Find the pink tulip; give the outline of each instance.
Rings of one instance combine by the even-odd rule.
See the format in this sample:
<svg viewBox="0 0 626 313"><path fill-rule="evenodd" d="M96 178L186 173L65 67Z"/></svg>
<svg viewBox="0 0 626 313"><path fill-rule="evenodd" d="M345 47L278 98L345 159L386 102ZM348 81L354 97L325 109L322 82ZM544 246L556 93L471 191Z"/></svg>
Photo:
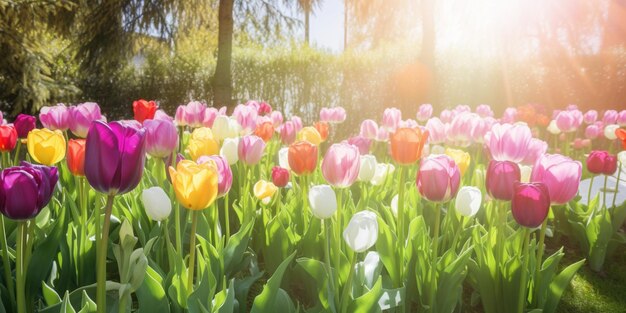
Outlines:
<svg viewBox="0 0 626 313"><path fill-rule="evenodd" d="M472 141L476 143L483 143L486 133L490 131L493 125L497 121L492 117L486 117L482 118L476 119L472 121L472 128L471 133Z"/></svg>
<svg viewBox="0 0 626 313"><path fill-rule="evenodd" d="M514 190L514 183L521 180L521 174L519 166L517 164L510 161L502 161L490 160L487 170L485 183L487 191L492 198L509 201L512 199Z"/></svg>
<svg viewBox="0 0 626 313"><path fill-rule="evenodd" d="M454 116L452 111L445 109L440 114L440 118L441 122L446 123L450 123L452 120Z"/></svg>
<svg viewBox="0 0 626 313"><path fill-rule="evenodd" d="M572 110L570 111L562 111L557 115L556 119L556 124L559 129L563 132L572 132L576 131L583 121L583 116L581 112L577 110Z"/></svg>
<svg viewBox="0 0 626 313"><path fill-rule="evenodd" d="M265 147L265 143L262 138L255 135L248 135L241 138L240 139L238 147L238 157L244 164L249 165L254 165L258 163L262 158Z"/></svg>
<svg viewBox="0 0 626 313"><path fill-rule="evenodd" d="M389 134L388 130L382 127L380 127L377 131L376 135L375 140L379 142L387 142L389 139Z"/></svg>
<svg viewBox="0 0 626 313"><path fill-rule="evenodd" d="M275 129L277 129L282 125L283 121L283 116L281 112L279 111L272 111L272 113L270 113L270 119Z"/></svg>
<svg viewBox="0 0 626 313"><path fill-rule="evenodd" d="M375 139L378 131L378 126L377 124L374 120L368 119L361 121L360 132L360 136L361 136L368 139Z"/></svg>
<svg viewBox="0 0 626 313"><path fill-rule="evenodd" d="M493 117L494 115L494 113L490 106L486 104L480 104L482 105L478 105L476 109L476 113L480 116L484 118L485 117Z"/></svg>
<svg viewBox="0 0 626 313"><path fill-rule="evenodd" d="M517 182L514 186L514 194L512 198L511 207L512 214L517 223L522 226L529 228L536 228L542 225L543 221L546 219L549 212L551 196L546 186L542 183L521 183Z"/></svg>
<svg viewBox="0 0 626 313"><path fill-rule="evenodd" d="M272 108L267 102L263 101L261 103L260 101L257 111L258 115L266 115L271 113L272 112Z"/></svg>
<svg viewBox="0 0 626 313"><path fill-rule="evenodd" d="M228 162L224 157L216 155L211 156L202 156L198 158L197 163L200 164L213 161L216 167L218 174L218 197L221 197L228 193L231 188L233 180L233 174Z"/></svg>
<svg viewBox="0 0 626 313"><path fill-rule="evenodd" d="M100 108L97 103L90 102L86 102L79 105L70 107L70 112L69 127L73 134L84 139L87 135L92 122L98 120L104 120L102 114L101 116Z"/></svg>
<svg viewBox="0 0 626 313"><path fill-rule="evenodd" d="M534 165L540 157L544 155L547 151L548 145L545 141L539 140L541 139L532 138L529 144L527 153L524 159L521 163L525 165Z"/></svg>
<svg viewBox="0 0 626 313"><path fill-rule="evenodd" d="M584 148L584 146L581 138L575 138L573 142L572 143L572 147L577 150L580 150Z"/></svg>
<svg viewBox="0 0 626 313"><path fill-rule="evenodd" d="M40 111L39 118L43 126L51 130L59 130L64 131L69 128L70 118L70 110L64 104L60 103L55 106L46 106L42 107ZM2 119L0 116L0 120Z"/></svg>
<svg viewBox="0 0 626 313"><path fill-rule="evenodd" d="M295 126L296 132L298 132L303 128L303 124L301 118L297 116L293 116L291 119Z"/></svg>
<svg viewBox="0 0 626 313"><path fill-rule="evenodd" d="M433 112L433 108L431 104L422 104L418 109L418 111L416 115L416 119L421 122L425 122L426 121L432 116Z"/></svg>
<svg viewBox="0 0 626 313"><path fill-rule="evenodd" d="M253 106L243 105L239 105L234 109L233 116L241 126L244 134L250 134L256 129L257 125L257 119L258 115L257 111Z"/></svg>
<svg viewBox="0 0 626 313"><path fill-rule="evenodd" d="M603 119L602 121L605 125L616 124L618 116L618 112L614 110L608 110L604 112Z"/></svg>
<svg viewBox="0 0 626 313"><path fill-rule="evenodd" d="M595 110L589 110L584 114L583 119L586 124L591 124L595 123L598 117L598 112Z"/></svg>
<svg viewBox="0 0 626 313"><path fill-rule="evenodd" d="M359 150L360 154L363 155L368 154L371 144L371 140L361 136L356 136L349 138L346 143L356 146Z"/></svg>
<svg viewBox="0 0 626 313"><path fill-rule="evenodd" d="M345 121L346 117L346 112L344 108L342 107L336 107L332 108L322 108L320 112L320 120L324 122L333 123L341 123Z"/></svg>
<svg viewBox="0 0 626 313"><path fill-rule="evenodd" d="M463 112L456 115L452 121L448 130L447 135L447 139L453 146L468 147L472 142L472 132L475 125L480 118L476 113Z"/></svg>
<svg viewBox="0 0 626 313"><path fill-rule="evenodd" d="M509 107L510 108L505 109L505 110L502 117L500 121L502 123L515 123L517 120L517 110L518 109Z"/></svg>
<svg viewBox="0 0 626 313"><path fill-rule="evenodd" d="M468 105L457 105L454 110L457 114L459 114L467 112L471 112L471 107Z"/></svg>
<svg viewBox="0 0 626 313"><path fill-rule="evenodd" d="M446 202L455 197L460 185L460 171L453 159L446 155L434 155L426 158L422 159L416 181L417 187L421 195L428 200L436 202Z"/></svg>
<svg viewBox="0 0 626 313"><path fill-rule="evenodd" d="M598 138L603 133L603 129L596 124L590 124L592 125L588 125L585 130L585 137L592 140Z"/></svg>
<svg viewBox="0 0 626 313"><path fill-rule="evenodd" d="M295 141L297 132L295 123L292 121L287 121L281 126L280 130L280 134L281 142L285 145L289 145L293 143Z"/></svg>
<svg viewBox="0 0 626 313"><path fill-rule="evenodd" d="M357 147L346 143L340 143L331 145L323 159L321 167L322 173L327 182L336 187L345 188L350 186L357 180L360 166L360 154Z"/></svg>
<svg viewBox="0 0 626 313"><path fill-rule="evenodd" d="M204 113L204 117L202 123L203 126L206 127L211 128L216 118L219 114L218 110L217 109L212 107L208 107L205 111Z"/></svg>
<svg viewBox="0 0 626 313"><path fill-rule="evenodd" d="M381 127L384 128L389 132L395 132L395 131L398 127L399 122L402 120L402 115L400 110L396 108L386 108L383 113L383 118L381 123Z"/></svg>
<svg viewBox="0 0 626 313"><path fill-rule="evenodd" d="M525 124L494 124L489 132L485 136L485 143L493 159L500 161L510 161L518 163L525 159L532 138L532 134L529 127Z"/></svg>
<svg viewBox="0 0 626 313"><path fill-rule="evenodd" d="M192 101L185 105L180 105L177 109L175 117L175 120L178 125L179 126L202 127L205 117L206 105L200 102L196 101Z"/></svg>
<svg viewBox="0 0 626 313"><path fill-rule="evenodd" d="M574 198L577 194L582 172L582 166L581 162L572 160L571 158L558 154L546 154L537 160L531 174L531 181L544 183L548 189L552 204L565 204Z"/></svg>
<svg viewBox="0 0 626 313"><path fill-rule="evenodd" d="M146 153L153 157L160 158L164 158L170 156L177 149L178 143L178 133L176 127L172 121L161 119L154 119L150 120L145 120L143 126L145 130L146 144Z"/></svg>
<svg viewBox="0 0 626 313"><path fill-rule="evenodd" d="M569 104L566 108L567 111L571 111L578 110L578 106L575 104Z"/></svg>
<svg viewBox="0 0 626 313"><path fill-rule="evenodd" d="M446 128L443 122L437 117L433 117L428 120L425 126L429 133L429 144L438 144L443 143L446 139Z"/></svg>
<svg viewBox="0 0 626 313"><path fill-rule="evenodd" d="M160 109L155 112L154 120L155 119L172 121L173 123L174 119L175 118L173 118L166 113L166 112L161 109Z"/></svg>
<svg viewBox="0 0 626 313"><path fill-rule="evenodd" d="M399 128L415 128L419 126L419 125L416 120L411 119L407 119L407 120L400 121L400 122L398 125Z"/></svg>
<svg viewBox="0 0 626 313"><path fill-rule="evenodd" d="M620 111L616 120L616 123L621 126L623 127L626 126L626 110L621 110L623 111Z"/></svg>

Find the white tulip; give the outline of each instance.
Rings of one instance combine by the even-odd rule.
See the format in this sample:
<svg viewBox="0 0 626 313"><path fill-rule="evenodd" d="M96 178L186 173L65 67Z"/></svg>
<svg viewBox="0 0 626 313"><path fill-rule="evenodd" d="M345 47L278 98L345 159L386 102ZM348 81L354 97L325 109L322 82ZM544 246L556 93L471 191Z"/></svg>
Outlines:
<svg viewBox="0 0 626 313"><path fill-rule="evenodd" d="M398 210L398 205L399 195L397 194L392 198L391 203L391 210L393 215L397 218Z"/></svg>
<svg viewBox="0 0 626 313"><path fill-rule="evenodd" d="M395 171L395 167L391 164L385 163L377 163L375 173L373 177L370 181L372 185L382 185L387 177L387 175L391 174Z"/></svg>
<svg viewBox="0 0 626 313"><path fill-rule="evenodd" d="M241 128L236 120L232 119L227 116L220 115L215 118L212 130L214 138L221 141L227 138L234 138L238 137L240 129Z"/></svg>
<svg viewBox="0 0 626 313"><path fill-rule="evenodd" d="M530 178L532 170L532 166L522 165L523 164L518 164L518 165L520 169L520 173L521 175L520 180L522 183L526 183L530 182Z"/></svg>
<svg viewBox="0 0 626 313"><path fill-rule="evenodd" d="M152 187L143 190L141 196L142 201L147 215L151 219L155 221L161 221L169 217L172 209L171 202L168 196L165 192L161 187Z"/></svg>
<svg viewBox="0 0 626 313"><path fill-rule="evenodd" d="M374 176L376 169L377 160L375 156L370 154L360 156L360 167L358 177L358 181L370 181Z"/></svg>
<svg viewBox="0 0 626 313"><path fill-rule="evenodd" d="M481 205L482 197L481 191L477 188L472 186L463 186L458 192L455 202L455 207L457 211L462 215L466 217L471 217L475 215L478 211Z"/></svg>
<svg viewBox="0 0 626 313"><path fill-rule="evenodd" d="M354 214L343 232L343 237L348 246L357 253L366 251L376 243L378 235L378 226L376 214L370 211L361 211Z"/></svg>
<svg viewBox="0 0 626 313"><path fill-rule="evenodd" d="M318 218L323 219L330 218L334 214L337 209L337 202L336 195L334 191L331 186L327 185L318 185L311 188L308 195L310 207L313 215Z"/></svg>
<svg viewBox="0 0 626 313"><path fill-rule="evenodd" d="M549 132L554 135L557 135L561 133L561 131L558 127L556 123L556 120L552 120L549 124L547 128L548 132Z"/></svg>
<svg viewBox="0 0 626 313"><path fill-rule="evenodd" d="M607 139L612 140L618 139L617 138L617 134L616 136L615 132L619 127L619 125L615 124L609 124L611 125L607 125L604 129L604 135Z"/></svg>
<svg viewBox="0 0 626 313"><path fill-rule="evenodd" d="M364 278L363 282L367 287L371 289L379 276L382 269L382 263L379 254L375 251L369 251L366 255L365 259L357 265L360 274L359 276Z"/></svg>
<svg viewBox="0 0 626 313"><path fill-rule="evenodd" d="M278 152L278 156L279 166L288 170L290 170L290 168L288 160L288 147L282 147Z"/></svg>
<svg viewBox="0 0 626 313"><path fill-rule="evenodd" d="M239 139L237 138L225 138L222 144L222 146L220 150L220 156L224 157L230 165L232 165L236 164L239 159L238 158L238 149Z"/></svg>

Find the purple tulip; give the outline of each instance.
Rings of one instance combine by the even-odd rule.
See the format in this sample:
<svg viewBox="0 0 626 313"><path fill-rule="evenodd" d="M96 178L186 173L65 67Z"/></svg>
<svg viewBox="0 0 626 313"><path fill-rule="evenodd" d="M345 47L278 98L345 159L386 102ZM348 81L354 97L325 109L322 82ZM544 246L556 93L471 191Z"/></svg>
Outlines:
<svg viewBox="0 0 626 313"><path fill-rule="evenodd" d="M163 158L171 155L173 151L177 149L178 143L178 134L177 129L173 122L169 120L157 119L153 119L151 120L145 120L143 125L145 129L146 152L153 157L159 158Z"/></svg>
<svg viewBox="0 0 626 313"><path fill-rule="evenodd" d="M29 132L35 128L36 126L36 119L34 116L23 114L19 114L16 118L13 123L14 127L16 130L19 138L26 138Z"/></svg>
<svg viewBox="0 0 626 313"><path fill-rule="evenodd" d="M51 199L54 189L59 177L57 168L38 165L33 165L27 162L22 162L21 165L4 169L0 174L0 212L11 219L20 220L33 218L46 206Z"/></svg>
<svg viewBox="0 0 626 313"><path fill-rule="evenodd" d="M520 167L517 164L510 161L501 161L491 160L488 166L485 184L486 184L486 188L491 197L496 199L509 201L512 199L514 190L514 183L520 181L521 177Z"/></svg>
<svg viewBox="0 0 626 313"><path fill-rule="evenodd" d="M198 158L197 163L200 164L212 161L215 163L217 169L218 175L218 197L221 197L228 193L232 185L233 179L233 174L228 162L224 157L216 155L211 156L202 156Z"/></svg>
<svg viewBox="0 0 626 313"><path fill-rule="evenodd" d="M95 121L91 126L86 140L85 163L85 176L92 187L102 193L110 195L123 194L135 188L140 181L144 168L146 139L145 130L127 126L119 122L106 123L101 121Z"/></svg>
<svg viewBox="0 0 626 313"><path fill-rule="evenodd" d="M549 191L550 198L553 204L564 204L572 200L577 193L582 173L582 166L581 162L572 160L571 158L558 154L546 154L538 159L532 171L531 178L531 182L540 182L545 184Z"/></svg>
<svg viewBox="0 0 626 313"><path fill-rule="evenodd" d="M58 130L65 131L69 128L70 114L70 110L63 104L58 104L55 106L46 106L42 107L40 111L39 118L44 127L53 130Z"/></svg>
<svg viewBox="0 0 626 313"><path fill-rule="evenodd" d="M265 143L262 138L255 135L249 135L241 138L238 147L238 157L244 164L249 165L254 165L258 163L262 158L265 147Z"/></svg>
<svg viewBox="0 0 626 313"><path fill-rule="evenodd" d="M93 121L99 120L103 120L101 113L100 108L97 103L90 102L86 102L69 108L70 112L69 127L72 133L79 137L86 138L91 125Z"/></svg>

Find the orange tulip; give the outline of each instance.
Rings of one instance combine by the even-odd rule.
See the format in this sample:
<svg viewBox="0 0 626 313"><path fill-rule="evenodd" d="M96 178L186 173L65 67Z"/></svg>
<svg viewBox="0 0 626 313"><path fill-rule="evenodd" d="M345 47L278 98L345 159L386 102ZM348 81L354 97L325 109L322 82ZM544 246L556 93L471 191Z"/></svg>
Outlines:
<svg viewBox="0 0 626 313"><path fill-rule="evenodd" d="M274 133L274 128L272 122L267 121L267 122L262 123L256 127L256 128L253 134L263 139L264 142L267 142L271 140Z"/></svg>
<svg viewBox="0 0 626 313"><path fill-rule="evenodd" d="M288 162L291 169L295 174L300 175L304 175L312 173L315 169L317 164L318 152L317 146L307 141L299 141L289 146L288 151Z"/></svg>
<svg viewBox="0 0 626 313"><path fill-rule="evenodd" d="M399 165L407 165L412 164L419 160L421 156L423 147L428 137L428 132L417 128L399 128L390 136L391 148L391 156Z"/></svg>
<svg viewBox="0 0 626 313"><path fill-rule="evenodd" d="M86 139L70 139L68 143L68 147L67 164L70 171L73 175L78 176L85 176L84 170L85 156L85 147Z"/></svg>
<svg viewBox="0 0 626 313"><path fill-rule="evenodd" d="M322 142L326 141L328 137L329 133L329 124L326 122L321 121L314 123L314 125L315 129L319 132Z"/></svg>

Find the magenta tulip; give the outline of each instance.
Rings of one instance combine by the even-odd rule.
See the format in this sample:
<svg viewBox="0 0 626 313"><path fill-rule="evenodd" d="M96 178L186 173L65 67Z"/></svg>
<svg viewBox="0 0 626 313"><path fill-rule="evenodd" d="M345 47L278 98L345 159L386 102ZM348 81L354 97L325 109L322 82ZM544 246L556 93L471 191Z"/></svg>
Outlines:
<svg viewBox="0 0 626 313"><path fill-rule="evenodd" d="M607 152L608 151L595 150L590 153L586 160L587 168L590 173L597 174L612 175L617 169L617 157Z"/></svg>
<svg viewBox="0 0 626 313"><path fill-rule="evenodd" d="M422 159L416 181L417 187L421 195L428 200L436 202L446 202L455 197L460 185L460 171L453 159L446 155L434 155L429 157Z"/></svg>
<svg viewBox="0 0 626 313"><path fill-rule="evenodd" d="M55 106L45 106L40 109L39 119L44 127L53 130L58 130L65 131L69 129L70 117L70 110L63 104L58 104Z"/></svg>
<svg viewBox="0 0 626 313"><path fill-rule="evenodd" d="M487 171L485 184L488 192L491 197L500 200L510 201L513 197L514 183L520 181L521 177L520 167L517 164L510 161L502 161L490 160Z"/></svg>
<svg viewBox="0 0 626 313"><path fill-rule="evenodd" d="M288 184L290 177L289 170L286 169L278 166L274 166L272 169L271 173L272 179L273 184L278 187L284 187Z"/></svg>
<svg viewBox="0 0 626 313"><path fill-rule="evenodd" d="M531 129L525 124L494 124L489 132L485 136L485 143L493 159L499 161L509 161L519 163L525 159L532 137Z"/></svg>
<svg viewBox="0 0 626 313"><path fill-rule="evenodd" d="M150 156L158 158L164 158L169 156L178 148L178 134L177 129L173 122L169 120L159 119L153 119L151 120L145 120L143 126L145 130L146 151Z"/></svg>
<svg viewBox="0 0 626 313"><path fill-rule="evenodd" d="M29 132L35 128L36 126L36 118L33 116L25 114L19 114L16 118L13 123L13 125L17 132L18 136L18 138L26 138Z"/></svg>
<svg viewBox="0 0 626 313"><path fill-rule="evenodd" d="M255 135L249 135L241 138L240 139L238 147L238 157L244 164L249 165L254 165L258 163L262 158L265 147L265 143L262 138Z"/></svg>
<svg viewBox="0 0 626 313"><path fill-rule="evenodd" d="M425 122L426 121L432 116L433 112L433 108L431 104L423 104L419 106L418 111L416 115L416 119L421 122Z"/></svg>
<svg viewBox="0 0 626 313"><path fill-rule="evenodd" d="M321 167L322 173L327 182L335 187L344 188L350 186L357 180L360 166L360 154L357 147L346 143L339 143L331 145L323 159Z"/></svg>
<svg viewBox="0 0 626 313"><path fill-rule="evenodd" d="M78 105L70 107L70 112L69 127L72 133L77 136L81 138L86 138L91 125L93 121L99 120L103 120L103 116L101 114L100 108L97 103L91 102L87 102Z"/></svg>
<svg viewBox="0 0 626 313"><path fill-rule="evenodd" d="M546 218L548 214L550 206L550 195L547 187L542 183L521 183L517 182L514 186L514 191L511 203L512 214L517 223L522 226L529 228L536 228L540 226Z"/></svg>
<svg viewBox="0 0 626 313"><path fill-rule="evenodd" d="M533 182L540 182L547 186L552 204L565 204L574 198L577 194L582 172L582 165L579 161L575 161L568 157L558 154L546 154L538 159L532 171L530 180Z"/></svg>
<svg viewBox="0 0 626 313"><path fill-rule="evenodd" d="M51 200L54 189L59 177L57 168L39 165L33 165L27 162L21 162L20 166L11 167L3 169L0 173L0 212L4 215L15 220L23 220L35 217L48 203Z"/></svg>
<svg viewBox="0 0 626 313"><path fill-rule="evenodd" d="M135 188L140 181L143 173L145 158L145 130L125 125L119 122L106 123L101 121L94 121L91 126L86 140L85 155L85 176L92 187L99 192L109 195L116 195L123 194Z"/></svg>
<svg viewBox="0 0 626 313"><path fill-rule="evenodd" d="M228 162L224 157L216 155L210 156L202 156L198 158L197 163L200 164L209 162L213 161L216 166L218 174L218 197L221 197L228 193L232 187L233 177L232 171Z"/></svg>

